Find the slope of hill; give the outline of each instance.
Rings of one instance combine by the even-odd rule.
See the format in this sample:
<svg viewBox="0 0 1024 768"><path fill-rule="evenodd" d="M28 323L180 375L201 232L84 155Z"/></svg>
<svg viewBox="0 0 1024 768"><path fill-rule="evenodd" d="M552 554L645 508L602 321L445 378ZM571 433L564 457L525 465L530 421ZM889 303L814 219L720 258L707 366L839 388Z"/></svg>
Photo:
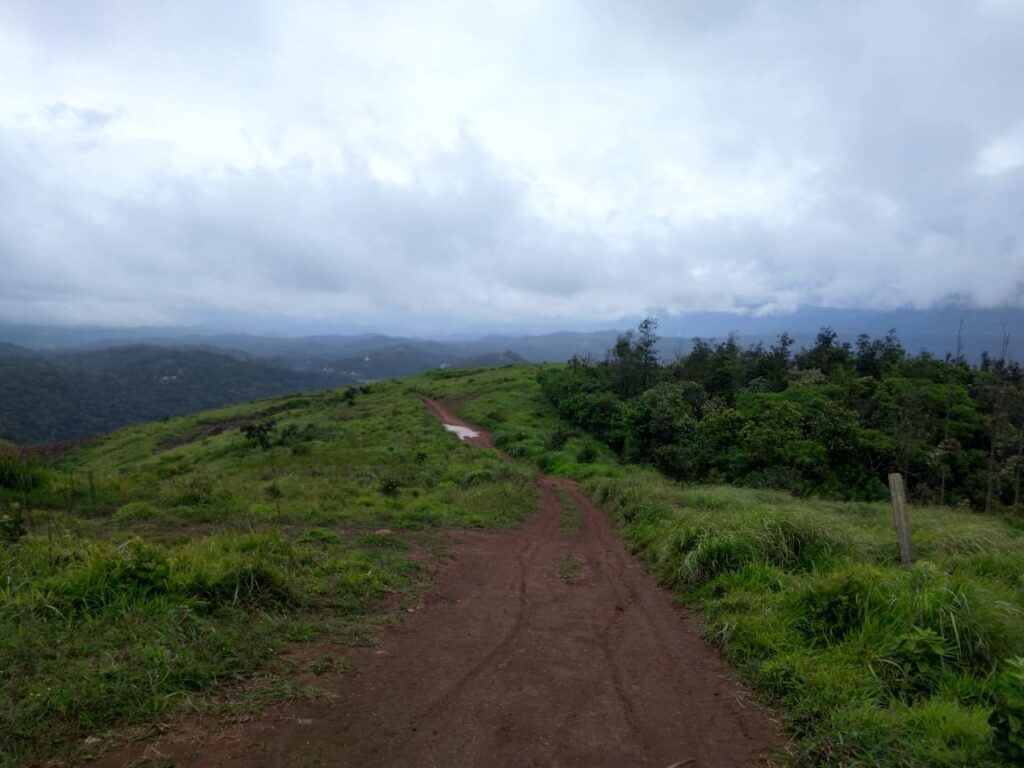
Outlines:
<svg viewBox="0 0 1024 768"><path fill-rule="evenodd" d="M437 351L418 344L400 344L366 351L364 355L332 361L326 366L328 370L337 371L363 381L368 381L412 375L433 369L476 367L495 367L524 362L523 358L513 352L481 353L467 356L455 354L448 350Z"/></svg>
<svg viewBox="0 0 1024 768"><path fill-rule="evenodd" d="M900 569L887 505L796 499L779 492L676 485L650 470L623 464L592 438L561 423L537 385L537 367L443 371L344 393L291 396L123 429L66 455L59 474L7 463L1 475L2 536L21 544L0 546L0 669L0 730L8 764L29 765L59 753L76 761L103 745L107 726L173 720L185 706L210 708L212 691L229 696L233 710L282 697L305 699L324 695L311 685L343 663L343 643L366 638L368 626L413 589L423 589L422 553L438 550L434 528L509 526L522 519L537 503L535 471L575 478L622 528L634 549L680 599L706 612L709 636L764 698L781 707L798 766L1010 766L1020 691L1011 658L1024 652L1024 534L998 518L923 506L911 509L919 563ZM606 539L601 551L551 564L531 578L565 580L562 600L589 593L591 581L615 588L626 576L603 560L618 542ZM514 460L460 443L440 428L420 399L422 395L460 405L460 416L491 431L491 440ZM549 477L544 496L564 505L542 537L566 536L561 550L573 554L573 529L595 523L565 488ZM609 606L609 663L620 657L613 642L622 623L641 619L623 589L619 609ZM467 629L475 648L510 647L490 626ZM498 586L510 609L537 585L513 580ZM292 721L267 724L265 733L297 728L296 740L319 738ZM594 623L594 615L584 614L559 636L571 638ZM654 657L631 657L630 675L642 666L664 676ZM495 659L482 649L481 675ZM231 694L223 684L249 680ZM443 594L423 610L441 610ZM593 656L594 644L571 654Z"/></svg>
<svg viewBox="0 0 1024 768"><path fill-rule="evenodd" d="M113 349L40 354L17 348L0 350L0 436L21 443L62 440L107 431L129 424L164 418L256 398L335 385L352 379L339 375L301 373L258 361L243 361L221 353L148 347L126 347Z"/></svg>

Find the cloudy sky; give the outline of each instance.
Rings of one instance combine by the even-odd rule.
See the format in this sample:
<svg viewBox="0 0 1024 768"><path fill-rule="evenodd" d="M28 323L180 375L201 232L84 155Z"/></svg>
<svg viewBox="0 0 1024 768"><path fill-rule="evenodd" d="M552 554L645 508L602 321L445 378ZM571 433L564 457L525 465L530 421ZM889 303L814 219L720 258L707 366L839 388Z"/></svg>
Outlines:
<svg viewBox="0 0 1024 768"><path fill-rule="evenodd" d="M276 322L334 329L350 324L435 331L481 326L563 325L637 315L647 310L783 312L802 306L897 308L957 302L973 306L1020 305L1024 296L1024 1L813 2L558 0L363 2L191 2L0 0L0 321L258 326Z"/></svg>

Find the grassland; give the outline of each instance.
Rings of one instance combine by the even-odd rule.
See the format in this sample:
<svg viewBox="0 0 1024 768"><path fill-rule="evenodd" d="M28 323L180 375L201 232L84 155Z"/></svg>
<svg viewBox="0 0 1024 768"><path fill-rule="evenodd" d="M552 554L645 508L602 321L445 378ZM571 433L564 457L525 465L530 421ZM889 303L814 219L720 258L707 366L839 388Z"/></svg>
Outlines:
<svg viewBox="0 0 1024 768"><path fill-rule="evenodd" d="M108 729L165 720L193 710L231 712L276 698L317 694L291 682L284 661L292 644L303 641L364 642L373 623L389 620L387 597L419 588L425 575L407 550L436 528L512 526L535 506L533 471L465 445L440 429L408 384L380 383L365 391L310 394L227 408L122 430L68 454L56 473L26 471L34 481L0 483L0 529L7 540L0 551L0 766L25 766L53 759L74 762L106 741ZM239 427L270 424L260 445Z"/></svg>
<svg viewBox="0 0 1024 768"><path fill-rule="evenodd" d="M372 386L368 393L298 396L231 408L120 431L67 456L58 473L34 489L0 491L9 520L14 509L30 533L0 550L0 621L0 725L8 764L29 764L54 755L75 756L86 738L116 725L171 717L183 710L213 706L225 684L273 674L263 696L316 694L291 687L276 665L289 644L317 638L349 639L386 615L381 598L417 587L424 576L406 547L437 527L514 525L535 504L534 468L575 478L618 521L631 545L664 584L707 616L707 637L719 646L764 701L779 708L793 740L796 766L1001 766L1015 764L1024 714L1024 672L1009 661L1024 653L1024 535L1014 522L947 509L911 508L918 563L901 569L887 506L800 499L777 493L725 487L682 487L645 468L623 465L591 437L560 423L536 384L536 365L483 371L446 371ZM439 429L418 398L421 393L456 402L463 417L490 430L497 445L521 462L514 464L462 444ZM263 446L238 428L270 423Z"/></svg>

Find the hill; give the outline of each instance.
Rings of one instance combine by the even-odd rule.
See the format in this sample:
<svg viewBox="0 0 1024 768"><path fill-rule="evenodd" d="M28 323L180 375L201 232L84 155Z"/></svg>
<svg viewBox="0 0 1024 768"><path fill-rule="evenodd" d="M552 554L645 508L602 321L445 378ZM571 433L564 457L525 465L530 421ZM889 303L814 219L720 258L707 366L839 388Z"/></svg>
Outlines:
<svg viewBox="0 0 1024 768"><path fill-rule="evenodd" d="M2 532L9 543L0 547L0 662L0 732L15 735L0 745L8 764L29 765L59 754L75 762L108 742L104 728L173 720L189 707L224 715L285 697L309 702L323 695L315 681L344 667L344 643L365 642L376 622L385 621L427 586L429 554L449 547L432 530L515 526L543 499L563 506L542 538L564 537L561 550L573 554L574 529L596 523L560 478L572 478L620 526L634 551L682 601L706 613L707 634L763 698L781 708L797 766L1010 766L1021 691L1012 658L1024 652L1024 537L1018 524L947 508L915 506L910 510L919 561L910 569L900 567L887 504L801 499L776 491L676 484L651 469L624 463L591 436L560 421L537 382L537 365L497 369L444 371L332 393L282 397L123 429L67 453L57 471L9 461L0 465ZM606 538L598 552L550 563L530 578L566 581L558 600L575 599L602 583L616 590L629 565L611 566L616 541ZM421 397L459 404L459 416L490 431L491 441L511 458L460 443L437 424ZM641 617L623 590L604 640ZM508 606L529 598L538 581L495 584ZM519 642L490 637L494 627L472 627L473 646ZM596 623L585 612L558 636L569 639ZM655 664L654 657L640 656L629 669ZM571 646L569 656L587 657L589 648ZM441 610L443 594L423 610ZM536 685L558 682L555 671Z"/></svg>
<svg viewBox="0 0 1024 768"><path fill-rule="evenodd" d="M530 362L562 362L575 355L601 357L614 342L617 334L636 325L641 318L628 317L596 327L546 332L505 332L474 336L387 335L382 333L365 333L301 335L289 333L285 325L279 335L235 332L229 333L200 328L141 328L71 327L0 324L0 340L36 350L96 349L139 344L219 350L240 357L274 360L298 370L317 370L330 361L361 357L399 346L415 352L463 358L511 352ZM771 344L786 331L798 346L812 344L821 327L831 327L842 341L853 343L861 332L880 338L894 328L907 349L915 353L924 350L940 358L956 352L957 336L961 330L961 351L969 361L979 361L982 351L998 357L1006 340L1008 359L1024 361L1024 308L1011 306L986 309L951 306L928 309L882 311L806 307L794 311L765 315L724 312L673 312L657 307L646 313L659 318L662 336L661 353L666 359L691 350L693 338L721 340L734 333L743 345L760 342Z"/></svg>
<svg viewBox="0 0 1024 768"><path fill-rule="evenodd" d="M307 389L321 388L353 380L346 376L297 372L267 362L241 360L223 353L141 346L87 351L71 351L42 354L5 344L0 350L0 437L22 443L62 440L109 431L128 424L161 419L227 404Z"/></svg>

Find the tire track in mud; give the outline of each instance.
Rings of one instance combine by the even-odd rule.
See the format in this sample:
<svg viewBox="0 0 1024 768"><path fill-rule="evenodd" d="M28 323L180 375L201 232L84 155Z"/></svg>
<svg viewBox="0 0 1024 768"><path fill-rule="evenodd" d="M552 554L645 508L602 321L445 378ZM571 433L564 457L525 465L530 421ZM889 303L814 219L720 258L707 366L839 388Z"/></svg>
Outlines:
<svg viewBox="0 0 1024 768"><path fill-rule="evenodd" d="M518 596L518 608L513 626L509 632L468 671L462 676L441 696L427 707L415 721L420 727L431 718L443 716L444 712L469 684L497 662L502 655L506 654L523 630L526 618L528 598L527 573L536 555L538 547L538 538L531 538L526 544L524 551L516 554L519 567ZM550 486L541 479L538 484L543 495L542 505L546 507L556 498ZM538 532L541 537L550 533L552 516L548 515L540 519L544 522L543 528Z"/></svg>
<svg viewBox="0 0 1024 768"><path fill-rule="evenodd" d="M289 702L243 724L177 731L106 755L98 766L127 766L144 754L168 759L178 766L263 766L267 768L473 766L578 766L616 768L627 766L717 768L760 765L764 755L783 746L776 723L748 702L722 660L627 552L607 517L569 480L540 475L538 511L518 529L498 532L451 531L450 560L440 567L435 587L421 608L381 634L379 647L355 652L356 672L311 680L329 694L324 700ZM480 436L469 441L481 449L495 450L486 433L456 417L445 404L424 398L425 405L439 420L475 429ZM567 502L577 507L581 527L572 533L558 529ZM579 574L568 578L561 570L570 557L583 566Z"/></svg>

